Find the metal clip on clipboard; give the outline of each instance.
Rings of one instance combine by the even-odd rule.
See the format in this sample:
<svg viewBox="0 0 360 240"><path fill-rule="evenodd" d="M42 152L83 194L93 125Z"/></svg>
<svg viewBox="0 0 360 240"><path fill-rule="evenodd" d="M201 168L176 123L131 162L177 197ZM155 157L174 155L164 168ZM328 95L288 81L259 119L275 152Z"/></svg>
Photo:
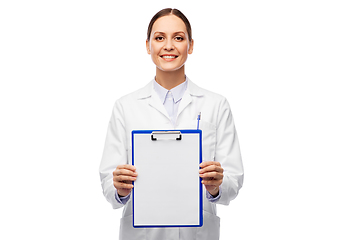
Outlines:
<svg viewBox="0 0 360 240"><path fill-rule="evenodd" d="M177 135L179 136L176 136L175 140L181 140L182 138L181 132L179 131L153 131L151 134L151 140L154 141L158 140L158 138L160 139L167 140L171 140L171 138L164 138L154 137L154 135L170 135L168 134Z"/></svg>

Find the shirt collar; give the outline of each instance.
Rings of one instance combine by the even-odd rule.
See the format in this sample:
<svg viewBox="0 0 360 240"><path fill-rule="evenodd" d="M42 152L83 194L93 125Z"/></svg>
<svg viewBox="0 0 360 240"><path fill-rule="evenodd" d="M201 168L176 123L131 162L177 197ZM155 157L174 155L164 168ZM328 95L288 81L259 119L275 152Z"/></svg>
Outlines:
<svg viewBox="0 0 360 240"><path fill-rule="evenodd" d="M170 90L167 90L158 83L157 83L155 79L153 80L154 84L154 88L156 93L157 93L160 98L161 102L164 103L167 95L169 91L171 91L171 92L173 96L175 104L176 103L181 100L187 88L188 82L187 76L185 82L182 83L175 87Z"/></svg>
<svg viewBox="0 0 360 240"><path fill-rule="evenodd" d="M187 77L186 76L187 86L186 90L184 94L184 96L187 92L192 96L200 97L205 95L205 90L201 88L194 83ZM155 83L154 79L147 84L147 85L140 89L137 95L137 99L146 99L152 96L153 93L157 94L154 87Z"/></svg>

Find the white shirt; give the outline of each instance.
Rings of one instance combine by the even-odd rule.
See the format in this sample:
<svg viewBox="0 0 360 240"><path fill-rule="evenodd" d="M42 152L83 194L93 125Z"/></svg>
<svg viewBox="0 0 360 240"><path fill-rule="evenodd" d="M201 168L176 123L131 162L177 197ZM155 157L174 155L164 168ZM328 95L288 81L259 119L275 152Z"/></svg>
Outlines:
<svg viewBox="0 0 360 240"><path fill-rule="evenodd" d="M166 89L162 86L154 79L154 88L165 108L170 118L173 125L175 126L177 117L178 109L182 98L187 88L188 83L187 78L184 82L177 86L169 90Z"/></svg>

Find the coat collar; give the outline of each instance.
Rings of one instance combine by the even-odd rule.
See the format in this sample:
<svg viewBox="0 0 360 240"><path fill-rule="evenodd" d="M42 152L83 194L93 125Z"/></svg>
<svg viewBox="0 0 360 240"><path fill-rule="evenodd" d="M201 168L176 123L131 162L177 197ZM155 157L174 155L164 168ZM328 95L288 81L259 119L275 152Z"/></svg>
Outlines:
<svg viewBox="0 0 360 240"><path fill-rule="evenodd" d="M167 114L166 110L157 94L154 88L154 81L149 82L144 88L140 89L138 96L138 100L147 100L149 105L156 109L166 117L170 119L169 115ZM180 104L177 115L178 117L184 109L192 102L192 98L193 96L198 97L200 97L204 95L204 93L202 89L192 82L187 77L188 83L188 85Z"/></svg>
<svg viewBox="0 0 360 240"><path fill-rule="evenodd" d="M181 100L184 95L185 91L187 88L188 82L187 80L185 81L179 85L171 89L170 91L166 89L154 80L153 81L153 85L155 90L157 94L160 98L161 102L164 104L169 93L171 92L171 93L173 97L173 101L176 103Z"/></svg>
<svg viewBox="0 0 360 240"><path fill-rule="evenodd" d="M138 99L145 99L151 97L156 93L154 90L154 84L153 80L140 90L138 95ZM188 81L188 85L185 94L189 93L192 96L197 96L199 97L204 95L204 93L202 89L195 84L187 77L186 77Z"/></svg>

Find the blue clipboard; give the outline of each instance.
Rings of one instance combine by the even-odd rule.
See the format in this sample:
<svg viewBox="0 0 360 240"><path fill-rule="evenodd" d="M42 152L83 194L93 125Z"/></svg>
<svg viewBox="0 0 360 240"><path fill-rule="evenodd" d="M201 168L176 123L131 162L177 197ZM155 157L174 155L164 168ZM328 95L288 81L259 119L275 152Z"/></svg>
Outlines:
<svg viewBox="0 0 360 240"><path fill-rule="evenodd" d="M203 224L203 189L199 175L199 165L202 161L202 130L134 130L132 133L132 165L134 165L138 174L137 180L133 182L134 186L132 191L133 223L133 228L155 228L178 227L201 227Z"/></svg>

